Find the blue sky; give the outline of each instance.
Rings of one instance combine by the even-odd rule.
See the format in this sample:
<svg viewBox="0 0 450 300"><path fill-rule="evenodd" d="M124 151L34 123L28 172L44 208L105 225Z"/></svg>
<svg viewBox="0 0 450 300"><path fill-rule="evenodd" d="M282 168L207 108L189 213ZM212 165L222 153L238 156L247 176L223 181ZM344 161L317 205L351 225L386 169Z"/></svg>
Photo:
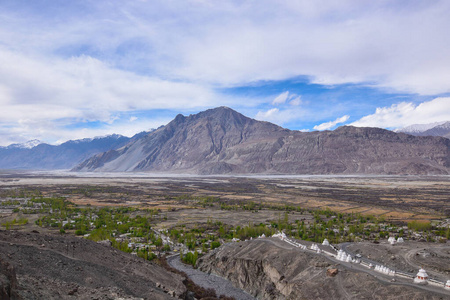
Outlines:
<svg viewBox="0 0 450 300"><path fill-rule="evenodd" d="M187 115L218 106L228 106L252 118L269 121L294 130L331 130L341 125L370 126L394 129L418 123L430 123L450 120L450 17L450 1L377 1L355 0L324 1L209 1L205 0L167 1L111 1L1 0L0 9L0 146L35 139L50 143L60 143L68 140L117 133L129 136L167 123L179 113Z"/></svg>

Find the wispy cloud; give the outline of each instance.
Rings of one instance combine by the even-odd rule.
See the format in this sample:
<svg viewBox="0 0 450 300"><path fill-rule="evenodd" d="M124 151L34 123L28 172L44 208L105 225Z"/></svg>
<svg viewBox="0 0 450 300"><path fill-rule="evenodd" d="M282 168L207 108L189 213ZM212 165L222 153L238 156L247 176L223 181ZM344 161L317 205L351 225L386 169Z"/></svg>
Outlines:
<svg viewBox="0 0 450 300"><path fill-rule="evenodd" d="M272 105L276 105L283 104L285 103L289 96L289 91L285 91L287 92L284 92L279 95L272 101Z"/></svg>
<svg viewBox="0 0 450 300"><path fill-rule="evenodd" d="M288 101L290 105L295 106L297 106L301 104L302 103L301 98L301 96L291 92L287 91L286 91L275 97L271 104L274 105L280 105L284 104Z"/></svg>
<svg viewBox="0 0 450 300"><path fill-rule="evenodd" d="M266 111L259 111L256 116L255 118L259 120L273 120L278 119L278 115L280 111L278 108L273 108Z"/></svg>
<svg viewBox="0 0 450 300"><path fill-rule="evenodd" d="M301 96L294 95L296 96L294 97L290 100L289 104L293 106L298 106L302 103L301 98Z"/></svg>
<svg viewBox="0 0 450 300"><path fill-rule="evenodd" d="M337 125L345 122L349 119L350 116L346 115L341 117L336 119L336 120L320 124L313 127L313 129L318 130L327 130L331 129Z"/></svg>
<svg viewBox="0 0 450 300"><path fill-rule="evenodd" d="M391 129L404 127L414 124L424 124L450 120L450 97L442 97L427 101L416 105L410 102L403 102L386 107L381 107L376 109L375 113L363 117L357 121L353 122L351 125L355 126L372 127L391 128Z"/></svg>
<svg viewBox="0 0 450 300"><path fill-rule="evenodd" d="M279 108L273 108L266 110L259 110L255 116L255 119L265 121L271 122L282 126L289 123L300 119L306 115L306 111L299 107L289 106L281 109Z"/></svg>

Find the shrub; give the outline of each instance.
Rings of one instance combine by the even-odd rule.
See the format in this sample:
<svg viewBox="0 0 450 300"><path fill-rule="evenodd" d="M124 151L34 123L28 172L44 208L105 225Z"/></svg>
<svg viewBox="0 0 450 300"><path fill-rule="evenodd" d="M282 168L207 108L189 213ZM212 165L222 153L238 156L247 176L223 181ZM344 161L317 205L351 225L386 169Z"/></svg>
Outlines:
<svg viewBox="0 0 450 300"><path fill-rule="evenodd" d="M75 234L78 235L84 235L85 233L83 230L79 229L75 231Z"/></svg>
<svg viewBox="0 0 450 300"><path fill-rule="evenodd" d="M213 241L211 244L211 249L214 249L220 247L220 245L221 245L219 241Z"/></svg>
<svg viewBox="0 0 450 300"><path fill-rule="evenodd" d="M423 231L431 229L431 223L427 221L410 221L412 222L408 222L408 228L412 230Z"/></svg>
<svg viewBox="0 0 450 300"><path fill-rule="evenodd" d="M190 252L187 253L183 256L182 254L181 259L184 263L190 264L194 267L198 258L198 253L196 250L194 253Z"/></svg>

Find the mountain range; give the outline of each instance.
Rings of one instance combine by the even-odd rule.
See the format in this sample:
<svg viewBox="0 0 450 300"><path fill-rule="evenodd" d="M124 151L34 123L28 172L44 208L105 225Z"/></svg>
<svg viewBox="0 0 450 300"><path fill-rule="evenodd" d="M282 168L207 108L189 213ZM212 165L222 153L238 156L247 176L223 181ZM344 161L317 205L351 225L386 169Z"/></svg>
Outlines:
<svg viewBox="0 0 450 300"><path fill-rule="evenodd" d="M73 168L74 171L131 172L140 171L149 172L207 174L450 174L450 139L433 136L414 136L382 129L345 126L340 127L333 131L307 132L292 131L268 122L258 121L247 117L227 107L220 107L185 117L181 114L168 124L154 131L129 141L126 145L95 155Z"/></svg>
<svg viewBox="0 0 450 300"><path fill-rule="evenodd" d="M23 144L13 144L6 147L0 147L0 169L15 169L38 170L69 169L89 158L93 155L106 151L122 147L131 141L138 138L147 133L139 133L131 138L115 134L107 136L90 139L72 140L59 145L51 145L34 140L28 142Z"/></svg>
<svg viewBox="0 0 450 300"><path fill-rule="evenodd" d="M446 121L448 122L441 122L429 124L419 124L413 125L400 129L396 130L396 132L401 132L417 136L440 136L448 138L450 138L450 121Z"/></svg>
<svg viewBox="0 0 450 300"><path fill-rule="evenodd" d="M13 144L6 147L0 147L0 169L20 169L37 170L70 169L83 172L97 171L114 172L142 171L147 172L205 174L450 174L449 142L450 122L410 126L394 132L378 128L368 128L344 126L332 131L301 132L289 130L268 122L258 121L247 117L227 107L220 107L188 116L178 115L172 122L155 130L139 133L131 138L119 135L69 141L59 145L50 145L33 140L23 144Z"/></svg>

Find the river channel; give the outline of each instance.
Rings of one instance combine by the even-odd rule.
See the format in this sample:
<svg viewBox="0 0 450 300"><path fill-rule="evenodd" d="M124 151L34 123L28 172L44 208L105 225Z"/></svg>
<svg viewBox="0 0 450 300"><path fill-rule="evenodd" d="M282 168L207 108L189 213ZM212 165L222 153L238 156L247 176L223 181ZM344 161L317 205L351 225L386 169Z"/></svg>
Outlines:
<svg viewBox="0 0 450 300"><path fill-rule="evenodd" d="M209 274L193 268L191 266L183 264L180 260L179 255L168 258L169 265L178 270L186 273L193 282L202 287L207 289L211 288L216 291L217 296L224 295L229 297L233 297L237 300L253 300L257 299L245 292L241 289L237 288L228 280L213 274Z"/></svg>

